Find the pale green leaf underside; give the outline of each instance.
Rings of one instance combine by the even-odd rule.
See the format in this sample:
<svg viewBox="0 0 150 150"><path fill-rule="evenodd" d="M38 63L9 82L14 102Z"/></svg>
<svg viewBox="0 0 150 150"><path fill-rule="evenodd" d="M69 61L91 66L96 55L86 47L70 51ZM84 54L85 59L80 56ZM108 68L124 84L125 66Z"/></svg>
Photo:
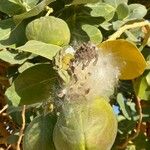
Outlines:
<svg viewBox="0 0 150 150"><path fill-rule="evenodd" d="M18 50L22 50L23 51L32 53L46 58L52 60L52 59L56 54L56 53L62 49L62 48L56 45L51 44L47 44L43 42L32 40L28 41L25 45L22 46L17 48Z"/></svg>

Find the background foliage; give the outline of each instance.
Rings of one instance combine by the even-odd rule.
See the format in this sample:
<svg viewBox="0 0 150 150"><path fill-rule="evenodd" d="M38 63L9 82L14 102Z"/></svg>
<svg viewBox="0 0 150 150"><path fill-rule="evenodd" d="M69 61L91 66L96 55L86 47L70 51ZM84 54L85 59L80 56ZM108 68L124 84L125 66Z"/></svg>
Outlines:
<svg viewBox="0 0 150 150"><path fill-rule="evenodd" d="M53 143L49 141L56 119L53 113L49 113L51 110L53 100L57 93L53 92L60 88L59 83L63 80L67 82L68 77L64 68L68 66L65 61L57 64L57 61L63 57L63 53L58 55L60 51L68 46L64 47L50 43L45 43L41 41L28 40L25 31L28 24L35 19L49 14L62 19L68 24L71 34L71 40L69 44L73 46L81 43L90 41L96 44L100 44L101 42L106 40L114 33L122 27L129 25L133 25L138 22L142 22L150 19L150 3L147 1L129 0L1 0L0 3L0 110L7 109L7 111L0 111L0 147L4 149L8 148L12 149L16 149L18 140L21 135L22 130L22 118L23 106L26 105L26 113L25 118L26 126L25 135L21 147L25 150L34 149L36 150L44 144L43 150L48 148L54 149ZM120 37L135 44L143 55L147 63L147 67L141 76L133 80L120 80L113 96L111 96L111 104L115 111L119 124L117 137L113 149L140 150L148 150L150 147L150 66L150 26L143 26L141 27L131 28L123 32ZM62 24L57 24L58 28L62 28ZM134 57L131 59L136 60L138 65L138 59ZM54 55L55 57L55 68L53 67L54 61Z"/></svg>

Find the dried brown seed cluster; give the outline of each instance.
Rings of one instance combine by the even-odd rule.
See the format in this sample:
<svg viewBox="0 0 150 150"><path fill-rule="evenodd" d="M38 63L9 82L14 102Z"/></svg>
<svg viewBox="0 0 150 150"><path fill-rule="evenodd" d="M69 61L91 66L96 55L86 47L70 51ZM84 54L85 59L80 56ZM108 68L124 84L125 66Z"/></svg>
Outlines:
<svg viewBox="0 0 150 150"><path fill-rule="evenodd" d="M115 57L111 53L107 55L104 55L102 51L95 45L89 42L88 43L84 43L80 46L77 49L72 60L70 64L70 73L72 78L70 82L66 88L65 89L66 93L66 97L71 100L73 99L77 99L78 96L84 96L89 100L94 98L95 97L101 96L108 97L113 93L115 85L116 85L118 80L118 76L120 75L119 67L114 67L113 63L116 63Z"/></svg>
<svg viewBox="0 0 150 150"><path fill-rule="evenodd" d="M83 69L88 66L90 62L94 59L95 59L94 63L95 65L98 59L98 51L97 47L93 44L92 45L89 41L88 43L83 43L77 50L75 54L75 62L77 63L81 63L83 64L82 69Z"/></svg>

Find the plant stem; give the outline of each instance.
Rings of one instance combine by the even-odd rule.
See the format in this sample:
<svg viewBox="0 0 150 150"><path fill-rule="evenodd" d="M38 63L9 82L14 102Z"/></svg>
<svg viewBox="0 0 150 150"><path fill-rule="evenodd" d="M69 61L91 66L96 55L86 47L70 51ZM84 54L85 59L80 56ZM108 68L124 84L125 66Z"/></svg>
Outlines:
<svg viewBox="0 0 150 150"><path fill-rule="evenodd" d="M115 33L111 35L107 41L115 40L119 37L120 37L122 33L129 29L135 28L139 27L148 26L150 27L150 23L147 21L143 21L141 22L136 22L132 24L126 25L122 26L124 27L119 28L119 30L115 32Z"/></svg>

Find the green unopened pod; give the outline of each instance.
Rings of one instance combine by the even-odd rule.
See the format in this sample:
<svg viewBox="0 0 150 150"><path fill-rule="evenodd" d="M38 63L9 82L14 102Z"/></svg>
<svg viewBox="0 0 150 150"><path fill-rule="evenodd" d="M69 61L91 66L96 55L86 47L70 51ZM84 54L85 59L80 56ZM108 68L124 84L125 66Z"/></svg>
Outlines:
<svg viewBox="0 0 150 150"><path fill-rule="evenodd" d="M27 25L26 30L26 35L29 41L30 40L34 40L41 41L47 43L56 45L61 46L68 45L68 44L70 40L70 31L68 26L66 22L63 20L62 19L51 16L46 16L34 20Z"/></svg>
<svg viewBox="0 0 150 150"><path fill-rule="evenodd" d="M96 98L96 99L90 102L81 100L81 101L77 100L73 102L68 103L68 102L64 103L57 122L54 129L53 138L56 150L110 150L115 140L117 132L117 122L116 117L109 103L103 98Z"/></svg>

